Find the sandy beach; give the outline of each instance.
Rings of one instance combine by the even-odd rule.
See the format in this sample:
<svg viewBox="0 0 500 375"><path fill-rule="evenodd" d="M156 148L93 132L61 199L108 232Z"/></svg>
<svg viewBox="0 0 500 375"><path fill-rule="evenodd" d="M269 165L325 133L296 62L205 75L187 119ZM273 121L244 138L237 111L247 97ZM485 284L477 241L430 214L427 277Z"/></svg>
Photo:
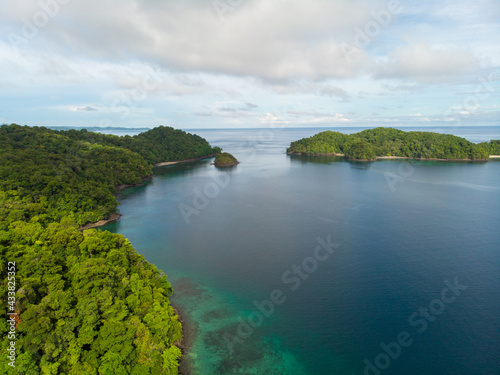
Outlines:
<svg viewBox="0 0 500 375"><path fill-rule="evenodd" d="M113 213L106 219L100 220L96 222L92 223L89 223L79 228L79 230L83 230L100 227L105 225L111 222L117 221L121 216L120 214L114 213Z"/></svg>
<svg viewBox="0 0 500 375"><path fill-rule="evenodd" d="M158 167L163 166L172 165L180 163L196 161L201 160L212 157L216 156L218 154L210 154L212 155L208 155L197 158L187 159L176 161L161 162L153 165L153 167Z"/></svg>

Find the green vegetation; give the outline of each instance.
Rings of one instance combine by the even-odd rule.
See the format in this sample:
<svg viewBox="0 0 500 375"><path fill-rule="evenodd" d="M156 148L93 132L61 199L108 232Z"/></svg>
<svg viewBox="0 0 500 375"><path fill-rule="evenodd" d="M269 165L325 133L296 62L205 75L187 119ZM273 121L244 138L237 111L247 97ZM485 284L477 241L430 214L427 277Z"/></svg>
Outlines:
<svg viewBox="0 0 500 375"><path fill-rule="evenodd" d="M45 221L58 221L64 217L70 217L79 225L105 218L116 209L117 204L115 197L117 185L139 183L153 172L143 157L127 149L73 140L49 129L24 127L16 125L4 126L0 127L0 189L39 206ZM25 220L30 220L32 216L25 212Z"/></svg>
<svg viewBox="0 0 500 375"><path fill-rule="evenodd" d="M136 252L123 236L93 229L82 231L78 229L83 224L105 218L116 210L117 186L141 183L151 177L153 162L198 157L221 151L211 147L204 139L170 128L160 127L134 137L119 137L75 130L59 131L13 124L0 127L0 276L1 314L5 317L8 312L15 312L16 368L11 368L7 354L0 357L0 374L177 374L180 349L173 344L182 337L181 325L169 302L172 290L165 276ZM8 262L15 262L15 303L8 305ZM4 319L0 324L1 352L6 354L10 341L8 334L10 324Z"/></svg>
<svg viewBox="0 0 500 375"><path fill-rule="evenodd" d="M8 374L177 374L177 360L180 356L180 350L172 344L181 338L181 326L168 300L172 290L165 277L155 267L144 260L123 236L95 230L80 231L69 221L64 220L60 223L51 223L45 226L35 221L13 221L7 230L0 231L0 260L2 265L0 288L2 299L0 314L7 317L7 262L16 262L16 300L13 309L18 314L16 334L16 349L18 353L15 370L8 365L9 360L5 354L0 357L0 373ZM9 344L7 320L3 319L0 324L2 353L6 353ZM23 206L18 200L8 203Z"/></svg>
<svg viewBox="0 0 500 375"><path fill-rule="evenodd" d="M324 155L327 154L342 154L349 159L371 160L381 156L389 156L430 159L444 159L477 160L487 159L493 151L498 151L498 141L491 141L486 148L486 143L478 145L456 136L429 132L407 132L391 128L380 128L364 130L358 133L348 135L337 132L327 131L319 133L312 137L294 141L286 151L290 154Z"/></svg>
<svg viewBox="0 0 500 375"><path fill-rule="evenodd" d="M344 148L348 143L350 136L339 132L325 131L311 137L302 139L298 141L292 142L290 146L287 150L288 153L301 154L316 155L339 154L344 154Z"/></svg>
<svg viewBox="0 0 500 375"><path fill-rule="evenodd" d="M500 155L500 140L492 140L489 142L484 142L477 144L489 153L489 155Z"/></svg>
<svg viewBox="0 0 500 375"><path fill-rule="evenodd" d="M133 137L127 136L121 137L90 132L83 130L56 131L41 127L30 127L14 125L0 127L0 190L7 191L13 190L22 198L38 204L45 210L44 215L48 215L47 219L57 221L64 217L72 217L75 222L80 225L106 218L117 209L117 202L115 198L118 185L131 185L143 182L152 175L151 164L162 161L179 160L204 156L221 152L218 147L213 148L201 137L165 127L159 127ZM186 143L186 150L181 149Z"/></svg>
<svg viewBox="0 0 500 375"><path fill-rule="evenodd" d="M214 163L215 167L231 167L235 166L239 163L236 158L232 155L228 153L224 152L225 153L219 153L216 157Z"/></svg>
<svg viewBox="0 0 500 375"><path fill-rule="evenodd" d="M347 145L349 146L344 147L344 156L349 159L364 160L376 160L377 157L375 148L369 143L363 140L357 140Z"/></svg>
<svg viewBox="0 0 500 375"><path fill-rule="evenodd" d="M169 127L160 126L134 136L125 136L121 137L113 135L90 132L83 130L76 130L60 131L59 133L75 140L88 142L92 144L126 148L142 156L148 163L153 164L164 162L182 160L202 157L219 153L221 149L217 147L212 148L208 142L202 137Z"/></svg>

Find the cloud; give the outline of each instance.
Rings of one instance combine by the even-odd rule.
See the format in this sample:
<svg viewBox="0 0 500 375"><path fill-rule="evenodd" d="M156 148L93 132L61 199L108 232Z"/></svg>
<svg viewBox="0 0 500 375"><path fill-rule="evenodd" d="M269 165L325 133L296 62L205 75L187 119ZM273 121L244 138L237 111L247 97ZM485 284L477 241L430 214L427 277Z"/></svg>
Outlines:
<svg viewBox="0 0 500 375"><path fill-rule="evenodd" d="M318 92L319 94L332 97L337 97L342 99L346 101L350 99L350 95L343 89L338 87L336 87L329 85L325 85L319 89Z"/></svg>
<svg viewBox="0 0 500 375"><path fill-rule="evenodd" d="M199 117L209 117L213 116L213 114L209 112L193 112L193 115Z"/></svg>
<svg viewBox="0 0 500 375"><path fill-rule="evenodd" d="M54 110L66 112L99 112L105 112L109 111L108 109L101 106L81 105L63 105L59 106L54 106L48 107L49 109Z"/></svg>
<svg viewBox="0 0 500 375"><path fill-rule="evenodd" d="M305 78L312 79L355 76L362 67L363 54L359 54L353 61L347 61L341 47L344 36L350 36L353 24L363 23L375 3L364 0L327 2L299 2L255 0L245 1L222 22L210 1L201 3L193 0L156 2L107 0L89 0L84 2L72 2L60 7L60 11L53 16L26 47L35 48L40 41L51 51L66 56L79 55L94 60L98 59L110 62L123 62L132 59L152 61L169 71L222 73L237 76L251 76L270 81L282 81ZM24 19L31 20L40 9L36 3L28 4L24 7L9 2L9 9L0 4L0 12L7 13L12 32L22 35L23 25L17 21Z"/></svg>
<svg viewBox="0 0 500 375"><path fill-rule="evenodd" d="M234 112L239 111L236 108L224 107L220 108L217 108L218 111L223 112Z"/></svg>
<svg viewBox="0 0 500 375"><path fill-rule="evenodd" d="M99 111L95 108L93 107L86 105L88 106L81 107L77 107L75 110L78 112L90 112Z"/></svg>
<svg viewBox="0 0 500 375"><path fill-rule="evenodd" d="M258 108L259 108L259 106L255 104L247 102L243 108L243 109L250 110L254 110Z"/></svg>
<svg viewBox="0 0 500 375"><path fill-rule="evenodd" d="M458 76L468 75L472 74L480 68L479 62L470 51L458 49L445 49L433 47L425 43L420 43L412 46L399 47L392 51L385 62L379 64L375 71L374 76L377 78L383 78L410 79L422 82L446 82L454 79Z"/></svg>
<svg viewBox="0 0 500 375"><path fill-rule="evenodd" d="M45 116L44 122L59 121L69 124L104 117L121 124L148 126L158 120L201 127L214 125L213 117L223 126L237 123L252 126L259 123L322 124L370 121L374 113L382 113L387 121L405 121L409 113L422 113L421 118L430 118L445 111L458 94L466 97L477 90L477 76L488 77L486 71L498 72L500 64L500 2L496 0L461 0L423 1L400 0L402 11L381 27L350 59L345 56L344 43L355 44L357 30L373 30L374 14L380 15L387 10L388 0L314 0L306 1L267 0L224 1L230 9L221 18L212 1L186 0L156 1L128 0L103 0L69 1L51 0L60 6L49 14L44 25L36 25L49 0L0 1L0 69L1 73L0 102L10 111L6 122L39 122L38 116ZM494 99L492 94L470 118L479 118L480 111L492 111ZM500 90L494 78L487 88ZM297 113L280 110L285 103Z"/></svg>
<svg viewBox="0 0 500 375"><path fill-rule="evenodd" d="M289 95L298 94L315 95L340 98L344 101L348 101L351 97L349 93L345 90L339 87L333 85L329 83L307 82L297 82L291 83L286 84L278 84L272 85L272 89L278 94Z"/></svg>
<svg viewBox="0 0 500 375"><path fill-rule="evenodd" d="M220 106L216 108L216 111L220 112L233 113L244 113L245 116L250 115L246 112L251 112L256 110L259 106L255 104L247 102L245 103L241 103L236 101L232 101L230 102L226 102L224 106Z"/></svg>
<svg viewBox="0 0 500 375"><path fill-rule="evenodd" d="M321 111L297 110L290 110L286 113L291 117L297 120L294 121L306 124L328 124L332 125L338 123L347 123L352 122L352 118L346 114L338 113L334 111L327 112Z"/></svg>

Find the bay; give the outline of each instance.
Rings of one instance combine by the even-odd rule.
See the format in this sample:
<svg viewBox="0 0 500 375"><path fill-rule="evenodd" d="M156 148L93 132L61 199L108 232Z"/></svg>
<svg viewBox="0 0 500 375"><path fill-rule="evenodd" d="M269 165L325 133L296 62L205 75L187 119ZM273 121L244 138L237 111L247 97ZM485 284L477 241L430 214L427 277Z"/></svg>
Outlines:
<svg viewBox="0 0 500 375"><path fill-rule="evenodd" d="M219 170L210 164L211 159L156 168L153 181L144 187L125 189L120 196L122 219L102 228L125 235L145 258L167 274L174 288L173 301L183 312L191 348L182 362L182 371L192 374L451 374L497 374L500 365L500 162L454 162L387 160L370 163L346 161L329 157L295 157L284 154L290 141L315 134L323 129L268 129L190 130L237 157L242 164L230 170ZM477 142L500 138L500 127L462 127L445 131ZM358 132L361 128L335 128L345 132ZM403 129L437 131L431 128Z"/></svg>

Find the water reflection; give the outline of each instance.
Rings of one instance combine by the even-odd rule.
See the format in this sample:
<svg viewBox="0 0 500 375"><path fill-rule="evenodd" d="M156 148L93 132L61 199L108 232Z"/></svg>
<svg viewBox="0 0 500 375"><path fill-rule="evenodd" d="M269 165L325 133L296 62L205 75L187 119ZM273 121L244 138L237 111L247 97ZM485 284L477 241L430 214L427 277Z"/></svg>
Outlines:
<svg viewBox="0 0 500 375"><path fill-rule="evenodd" d="M195 174L198 170L203 169L209 167L211 162L213 162L214 158L209 158L198 161L178 163L176 164L155 167L153 171L155 178L164 178L176 176L187 176Z"/></svg>
<svg viewBox="0 0 500 375"><path fill-rule="evenodd" d="M346 162L346 158L339 156L320 156L300 155L288 154L288 156L292 162L295 162L303 164L311 163L314 164L330 164L334 162Z"/></svg>
<svg viewBox="0 0 500 375"><path fill-rule="evenodd" d="M321 164L344 163L350 163L351 168L369 170L373 162L372 161L368 161L348 160L341 156L326 156L322 155L318 156L303 155L299 155L289 154L288 156L292 163L309 164L307 163L316 164Z"/></svg>

